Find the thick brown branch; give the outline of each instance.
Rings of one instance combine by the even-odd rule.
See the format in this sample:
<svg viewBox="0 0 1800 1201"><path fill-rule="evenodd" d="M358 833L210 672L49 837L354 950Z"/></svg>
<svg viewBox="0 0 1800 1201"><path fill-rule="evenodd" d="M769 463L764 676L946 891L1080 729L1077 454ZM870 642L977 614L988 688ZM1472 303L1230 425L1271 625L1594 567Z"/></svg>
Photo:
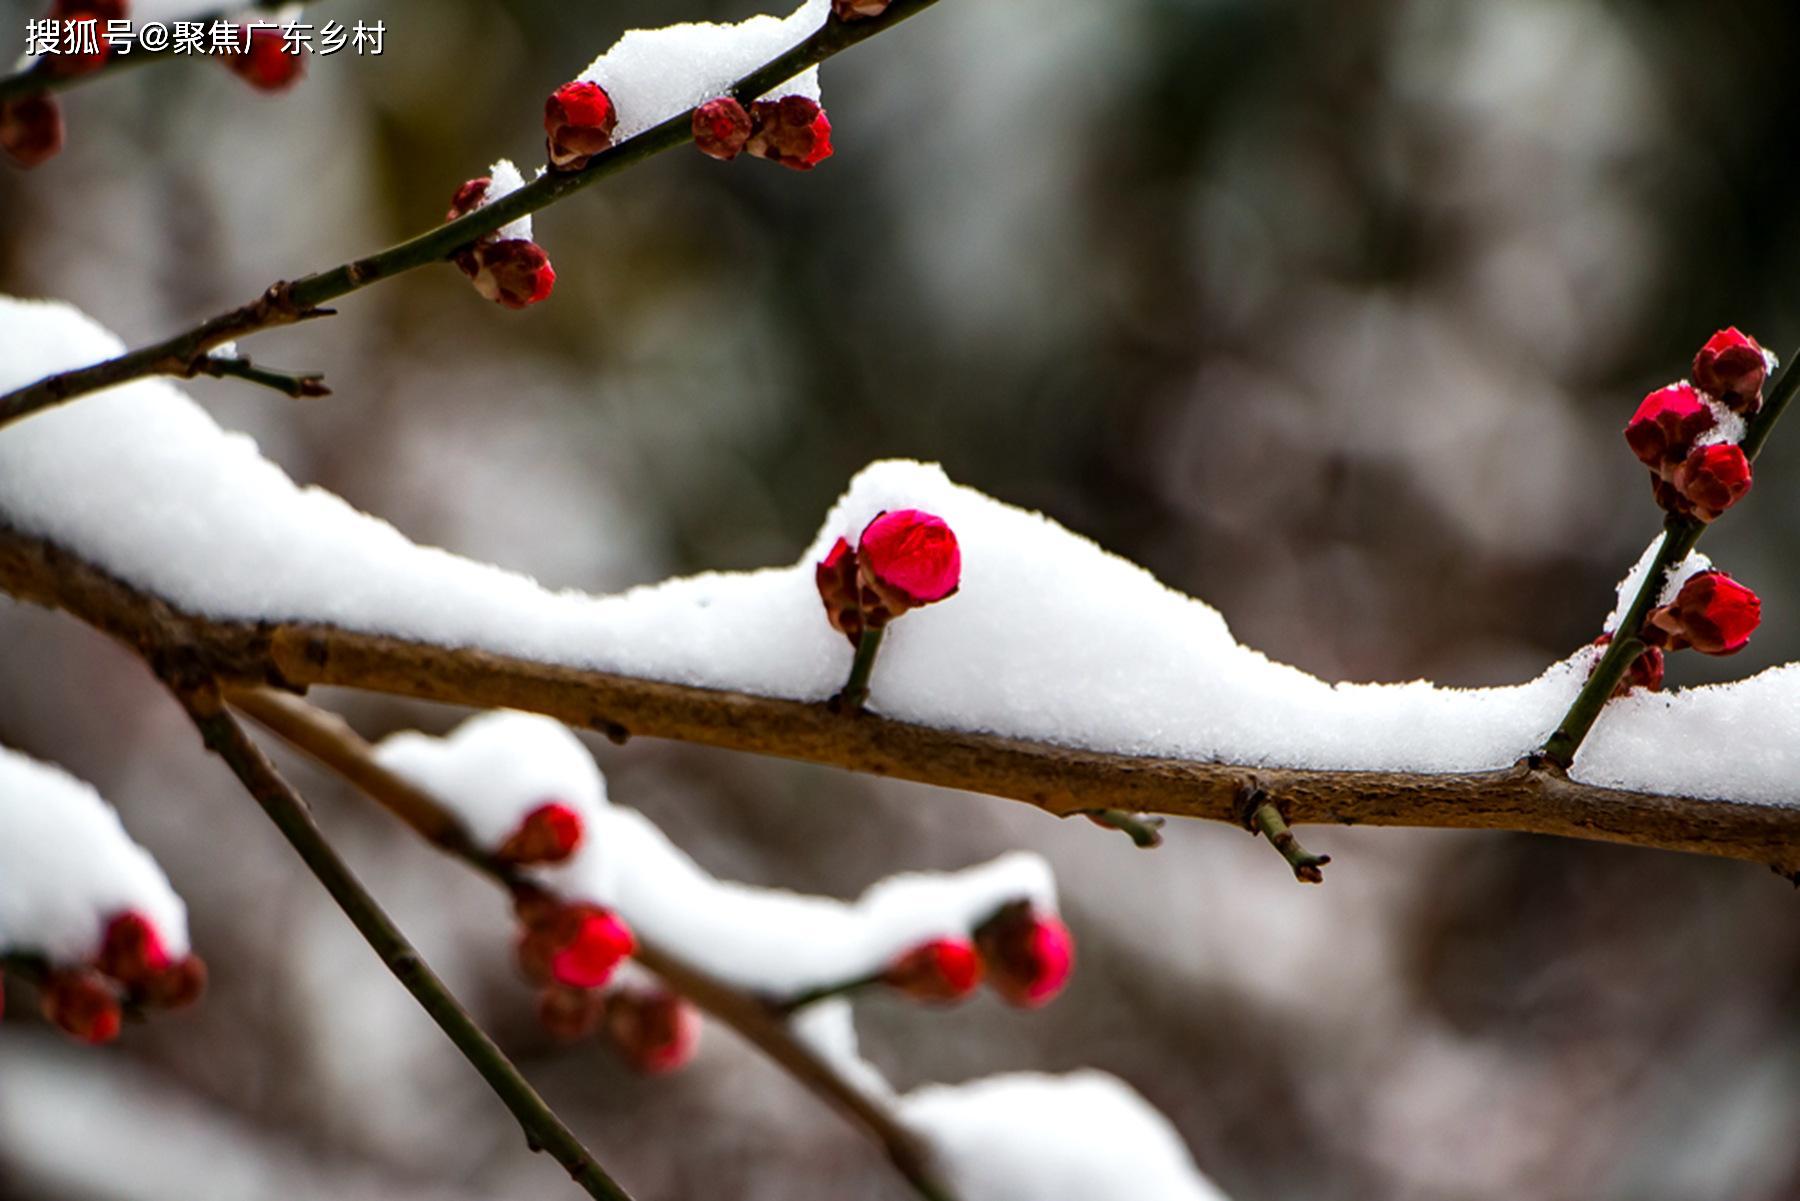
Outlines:
<svg viewBox="0 0 1800 1201"><path fill-rule="evenodd" d="M949 1195L928 1171L926 1150L884 1105L866 1095L796 1037L780 1013L756 997L722 983L682 961L677 953L641 939L636 958L675 990L728 1025L797 1080L866 1130L883 1148L895 1166L927 1201L949 1201ZM342 719L293 696L267 689L251 689L230 694L231 705L340 775L440 849L455 856L512 890L522 883L511 869L471 844L458 821L434 799L378 762L368 744Z"/></svg>
<svg viewBox="0 0 1800 1201"><path fill-rule="evenodd" d="M922 726L873 716L833 714L827 706L663 683L317 625L216 622L187 615L43 541L0 526L0 589L26 601L61 608L156 659L173 660L237 688L270 685L296 691L329 684L484 708L510 707L537 712L620 739L640 734L768 755L1014 799L1062 817L1100 808L1238 822L1242 789L1255 785L1282 806L1289 822L1508 830L1605 841L1763 862L1790 877L1800 875L1800 806L1648 794L1577 784L1553 769L1518 766L1496 771L1447 774L1298 770L1130 756Z"/></svg>

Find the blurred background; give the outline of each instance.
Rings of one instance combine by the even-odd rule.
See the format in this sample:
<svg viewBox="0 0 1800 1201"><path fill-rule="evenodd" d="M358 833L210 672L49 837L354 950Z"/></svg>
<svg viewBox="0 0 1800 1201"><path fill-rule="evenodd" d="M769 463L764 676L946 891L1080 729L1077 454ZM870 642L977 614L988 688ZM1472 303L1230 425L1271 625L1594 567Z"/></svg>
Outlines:
<svg viewBox="0 0 1800 1201"><path fill-rule="evenodd" d="M1596 633L1616 581L1658 527L1645 477L1618 434L1642 392L1677 377L1713 329L1736 323L1785 354L1800 342L1800 174L1783 156L1800 118L1800 8L1780 0L1717 4L1607 0L952 0L824 67L837 156L811 175L673 152L537 216L559 276L553 300L520 314L483 302L449 265L346 297L340 318L256 339L259 362L325 370L337 394L305 405L229 382L190 390L287 468L430 542L565 586L608 591L678 573L792 562L850 475L873 457L917 456L1006 501L1038 508L1222 609L1242 641L1329 678L1492 684L1525 680ZM1324 888L1299 888L1270 849L1225 826L1175 825L1159 852L1009 803L673 745L596 746L616 801L644 809L711 870L747 881L849 895L896 869L959 866L1026 845L1056 862L1082 958L1070 991L1029 1016L984 999L945 1015L873 998L859 1007L865 1050L903 1087L1015 1069L1098 1066L1120 1074L1174 1120L1203 1168L1237 1199L1545 1198L1771 1201L1800 1197L1800 927L1792 888L1756 866L1515 836L1325 829L1308 840L1336 858ZM0 1200L554 1198L569 1189L372 956L132 657L69 619L0 601L0 740L94 781L185 893L214 982L208 1001L98 1052L68 1046L17 1006L0 1029ZM69 148L40 170L0 172L0 291L73 300L136 345L248 298L273 279L341 263L437 222L456 186L502 155L539 162L541 98L632 25L750 15L749 0L323 0L310 19L385 20L385 54L317 59L293 93L256 95L214 62L161 63L66 93ZM333 834L441 971L607 1162L644 1198L906 1198L859 1136L716 1026L690 1070L662 1082L632 1079L597 1047L561 1050L536 1028L499 895L307 766L284 759ZM1789 530L1800 498L1800 431L1782 431L1763 460L1752 502L1705 549L1764 596L1771 619L1744 655L1722 662L1671 661L1671 682L1733 677L1800 656L1800 565ZM456 722L448 709L328 694L367 735ZM3 0L2 49L40 6Z"/></svg>

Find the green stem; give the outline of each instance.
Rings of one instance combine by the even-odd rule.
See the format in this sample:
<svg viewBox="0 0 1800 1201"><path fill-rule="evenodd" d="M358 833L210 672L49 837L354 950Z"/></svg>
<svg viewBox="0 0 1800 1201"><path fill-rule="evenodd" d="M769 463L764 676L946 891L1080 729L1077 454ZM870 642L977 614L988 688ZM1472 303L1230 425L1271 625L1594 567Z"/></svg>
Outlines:
<svg viewBox="0 0 1800 1201"><path fill-rule="evenodd" d="M1118 830L1128 835L1136 846L1142 849L1154 849L1161 846L1164 821L1161 817L1138 814L1115 808L1078 811L1100 827Z"/></svg>
<svg viewBox="0 0 1800 1201"><path fill-rule="evenodd" d="M256 300L157 343L85 367L57 373L0 396L0 427L43 409L110 386L149 375L186 375L210 349L256 332L325 314L320 305L388 278L441 261L501 227L662 152L692 141L692 110L687 110L597 155L577 172L550 172L502 198L373 255L295 280L278 282ZM760 96L788 79L930 7L937 0L897 0L882 16L850 22L829 19L816 33L736 83L728 92L743 101Z"/></svg>
<svg viewBox="0 0 1800 1201"><path fill-rule="evenodd" d="M279 391L294 399L315 398L330 395L331 391L324 383L321 374L314 372L287 372L258 366L245 357L220 357L208 354L196 361L194 374L220 378L237 378Z"/></svg>
<svg viewBox="0 0 1800 1201"><path fill-rule="evenodd" d="M1261 833L1289 864L1297 880L1306 883L1323 883L1322 868L1331 862L1330 855L1313 855L1301 845L1289 826L1279 806L1259 788L1251 787L1244 792L1239 803L1245 826L1253 833Z"/></svg>
<svg viewBox="0 0 1800 1201"><path fill-rule="evenodd" d="M610 1177L486 1033L482 1031L329 844L301 797L282 777L233 716L223 708L215 688L177 692L209 749L223 758L392 973L426 1011L517 1118L533 1150L544 1150L560 1162L577 1184L598 1201L632 1201L628 1193Z"/></svg>
<svg viewBox="0 0 1800 1201"><path fill-rule="evenodd" d="M1564 772L1572 766L1576 753L1623 677L1645 646L1638 636L1673 572L1686 560L1707 526L1689 518L1672 516L1666 521L1664 539L1602 658L1538 756ZM1750 420L1740 447L1753 461L1766 444L1773 427L1800 388L1800 372L1794 363L1800 356L1797 350L1773 385L1763 407Z"/></svg>
<svg viewBox="0 0 1800 1201"><path fill-rule="evenodd" d="M885 626L865 629L858 644L850 673L844 687L832 702L834 708L847 713L855 713L861 710L868 697L871 673L885 632Z"/></svg>
<svg viewBox="0 0 1800 1201"><path fill-rule="evenodd" d="M885 972L879 971L872 974L840 982L818 986L794 994L774 1003L773 1007L784 1016L791 1015L820 1002L834 998L851 995L882 983L886 976Z"/></svg>

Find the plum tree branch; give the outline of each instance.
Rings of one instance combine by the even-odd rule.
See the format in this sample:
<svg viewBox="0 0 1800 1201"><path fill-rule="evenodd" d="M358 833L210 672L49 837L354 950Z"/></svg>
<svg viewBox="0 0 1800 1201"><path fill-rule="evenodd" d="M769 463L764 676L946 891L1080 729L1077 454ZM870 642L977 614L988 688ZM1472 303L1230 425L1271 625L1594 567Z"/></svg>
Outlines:
<svg viewBox="0 0 1800 1201"><path fill-rule="evenodd" d="M232 623L187 614L45 541L0 525L0 589L22 600L63 609L157 661L186 666L235 689L269 685L300 693L314 685L333 685L484 708L510 707L542 713L620 740L636 734L774 756L1019 800L1061 817L1098 809L1204 818L1238 824L1244 789L1260 787L1294 825L1319 823L1511 830L1737 858L1768 864L1789 877L1800 876L1800 805L1657 795L1581 784L1558 772L1523 763L1501 770L1441 774L1293 769L1135 756L923 726L867 714L838 714L819 704L685 686L302 622Z"/></svg>
<svg viewBox="0 0 1800 1201"><path fill-rule="evenodd" d="M1611 642L1567 713L1542 750L1542 758L1553 767L1566 771L1572 764L1580 746L1626 672L1646 646L1638 636L1672 572L1684 562L1707 527L1696 519L1671 514L1665 523L1665 536ZM1800 388L1800 351L1796 351L1771 389L1764 405L1750 421L1740 447L1752 461L1766 444L1775 424Z"/></svg>
<svg viewBox="0 0 1800 1201"><path fill-rule="evenodd" d="M327 314L323 304L399 274L441 261L514 220L547 207L573 193L692 139L692 110L686 110L594 156L582 170L549 173L494 202L381 251L296 280L275 282L257 299L161 341L88 366L55 373L0 396L0 427L39 411L109 386L152 375L190 375L204 356L222 344L264 330ZM937 0L896 0L881 16L849 22L832 18L805 40L739 81L728 91L744 101L762 95L790 78L930 7Z"/></svg>
<svg viewBox="0 0 1800 1201"><path fill-rule="evenodd" d="M199 730L208 748L224 760L384 963L514 1114L533 1149L545 1151L561 1163L574 1181L598 1201L631 1201L629 1194L610 1177L492 1040L483 1032L328 843L301 797L282 777L225 706L215 682L179 674L164 678Z"/></svg>
<svg viewBox="0 0 1800 1201"><path fill-rule="evenodd" d="M171 50L147 51L140 46L123 55L114 54L96 69L75 74L60 74L55 71L50 56L44 56L27 68L0 75L0 103L28 95L66 90L148 63L208 57L203 55L178 54ZM312 0L251 0L250 4L232 6L186 18L209 27L216 21L228 20L245 9L268 10L284 7L289 3L306 4Z"/></svg>
<svg viewBox="0 0 1800 1201"><path fill-rule="evenodd" d="M955 1201L929 1170L926 1148L885 1106L854 1086L828 1062L795 1037L781 1009L719 981L683 961L677 952L641 938L636 958L673 989L733 1029L801 1083L866 1131L884 1150L896 1168L926 1201ZM434 798L379 763L369 745L343 719L291 695L260 687L230 693L229 704L333 771L414 830L428 842L515 893L528 886L519 874L473 844L459 822Z"/></svg>

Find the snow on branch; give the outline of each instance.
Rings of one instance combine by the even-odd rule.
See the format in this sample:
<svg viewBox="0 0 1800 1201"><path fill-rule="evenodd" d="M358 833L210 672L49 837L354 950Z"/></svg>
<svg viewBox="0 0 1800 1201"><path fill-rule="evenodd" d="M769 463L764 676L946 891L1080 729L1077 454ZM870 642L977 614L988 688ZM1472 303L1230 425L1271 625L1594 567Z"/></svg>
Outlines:
<svg viewBox="0 0 1800 1201"><path fill-rule="evenodd" d="M795 565L745 573L709 573L604 598L548 590L526 577L413 544L391 526L316 488L302 488L167 382L148 379L0 432L0 520L9 530L8 589L67 608L135 640L177 636L227 682L337 683L495 707L526 708L606 731L679 737L1013 796L1063 814L1106 807L1236 819L1242 790L1258 785L1288 807L1287 820L1501 827L1730 854L1800 870L1790 781L1800 774L1800 745L1784 734L1800 711L1800 666L1786 665L1734 684L1628 696L1608 704L1567 778L1514 766L1556 726L1600 652L1586 647L1524 684L1482 689L1328 683L1238 644L1218 612L1051 521L951 483L935 466L881 462L858 475ZM870 686L870 716L847 719L823 711L856 654L821 612L815 568L840 538L855 539L882 510L926 508L954 528L962 551L961 591L894 624ZM116 350L118 340L67 305L0 300L0 386ZM80 598L69 595L70 557L95 570ZM131 596L158 598L174 612L154 615ZM145 627L178 616L181 633Z"/></svg>
<svg viewBox="0 0 1800 1201"><path fill-rule="evenodd" d="M371 749L339 720L276 692L262 691L237 698L248 714L349 779L433 840L511 887L524 915L554 903L611 905L645 937L638 958L582 985L593 1004L583 1021L576 989L553 983L539 1014L567 1040L601 1034L635 1067L655 1074L683 1064L694 1049L695 1028L659 990L657 979L715 1014L871 1130L922 1196L977 1201L1144 1198L1154 1201L1213 1201L1222 1196L1200 1175L1168 1121L1113 1077L1088 1071L1063 1078L1022 1074L898 1095L858 1049L849 989L794 1011L769 1000L829 978L866 986L884 980L866 969L906 960L898 951L967 933L1013 903L1052 911L1055 893L1044 862L1018 853L960 873L906 873L877 884L856 903L719 881L701 871L642 816L610 804L598 766L565 726L531 715L499 711L469 719L443 739L405 731ZM536 844L541 855L519 864L520 834L551 806L569 814L573 836ZM1009 966L984 939L982 954L1003 980ZM457 837L426 810L440 808L461 831ZM1016 1003L1039 1004L1047 995L1011 992Z"/></svg>
<svg viewBox="0 0 1800 1201"><path fill-rule="evenodd" d="M62 770L0 746L0 956L38 983L46 1015L67 1033L88 1042L106 1042L117 1036L125 1009L175 1008L196 1000L204 984L204 964L190 952L186 907L155 860L126 833L114 809L89 785Z"/></svg>

